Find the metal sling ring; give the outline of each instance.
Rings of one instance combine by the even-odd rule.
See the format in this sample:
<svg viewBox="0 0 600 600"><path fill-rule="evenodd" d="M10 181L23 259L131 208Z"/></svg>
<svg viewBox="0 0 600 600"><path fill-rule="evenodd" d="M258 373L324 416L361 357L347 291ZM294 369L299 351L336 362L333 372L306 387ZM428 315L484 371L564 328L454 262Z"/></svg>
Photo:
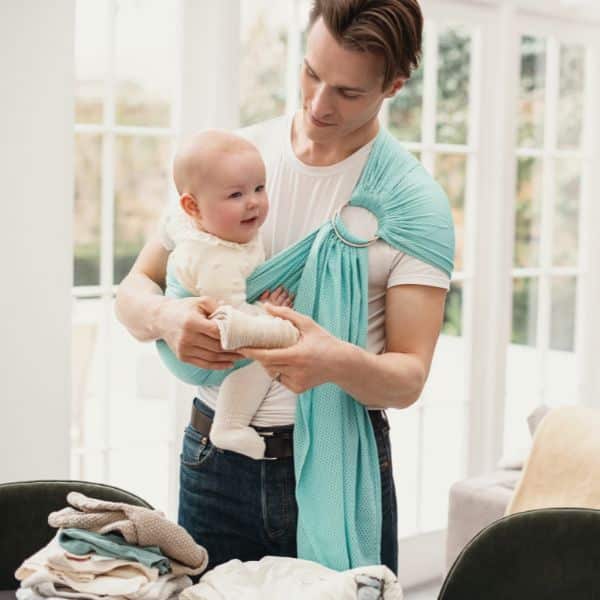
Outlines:
<svg viewBox="0 0 600 600"><path fill-rule="evenodd" d="M336 218L339 217L341 218L341 210L348 205L343 205L338 208L334 214L331 219L331 224L334 232L339 239L344 243L350 246L360 248L369 246L376 242L380 237L376 235L368 241L358 243L349 241L343 237L343 236L339 231L336 225Z"/></svg>

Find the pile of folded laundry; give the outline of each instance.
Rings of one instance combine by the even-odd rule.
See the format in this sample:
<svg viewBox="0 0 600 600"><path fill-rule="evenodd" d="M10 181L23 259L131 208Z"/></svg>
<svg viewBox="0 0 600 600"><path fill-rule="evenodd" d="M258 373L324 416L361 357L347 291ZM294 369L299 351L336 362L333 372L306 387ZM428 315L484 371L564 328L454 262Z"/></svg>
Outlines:
<svg viewBox="0 0 600 600"><path fill-rule="evenodd" d="M48 521L51 526L58 528L57 534L46 546L24 561L14 575L22 583L17 592L17 600L45 600L49 598L73 598L100 600L108 596L128 600L169 600L193 584L190 575L199 575L207 568L208 553L180 526L168 520L162 512L124 503L110 502L91 498L77 492L70 492L66 499L71 506L49 514Z"/></svg>
<svg viewBox="0 0 600 600"><path fill-rule="evenodd" d="M314 562L290 557L267 556L257 561L242 561L233 559L206 572L209 554L182 527L168 520L162 512L138 506L95 499L72 491L66 498L70 506L49 515L48 524L58 529L56 536L43 548L24 561L14 575L22 583L17 592L17 600L52 600L56 598L91 600L231 600L254 600L258 598L272 600L402 600L403 594L399 581L392 571L384 565L365 566L338 572ZM190 576L202 574L202 579L194 586Z"/></svg>

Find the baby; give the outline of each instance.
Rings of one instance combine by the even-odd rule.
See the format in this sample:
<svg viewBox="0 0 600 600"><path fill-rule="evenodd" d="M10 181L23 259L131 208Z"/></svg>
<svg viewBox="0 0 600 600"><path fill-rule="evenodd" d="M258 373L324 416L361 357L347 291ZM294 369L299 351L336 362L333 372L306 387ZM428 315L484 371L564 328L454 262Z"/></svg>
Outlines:
<svg viewBox="0 0 600 600"><path fill-rule="evenodd" d="M181 148L175 156L173 174L179 197L179 208L167 216L163 224L163 233L175 246L169 257L167 284L177 283L193 296L208 296L216 300L220 306L209 318L215 319L220 331L222 348L229 351L244 346L285 347L294 344L299 336L297 329L288 321L269 315L259 302L253 305L246 303L246 278L266 259L259 231L267 216L268 200L265 188L265 167L258 151L251 143L233 134L217 130L209 130L195 136ZM215 446L244 454L255 459L264 458L265 442L249 424L273 380L258 362L254 362L229 374L220 386L210 437ZM287 294L278 293L270 297L271 301L281 304L290 304Z"/></svg>

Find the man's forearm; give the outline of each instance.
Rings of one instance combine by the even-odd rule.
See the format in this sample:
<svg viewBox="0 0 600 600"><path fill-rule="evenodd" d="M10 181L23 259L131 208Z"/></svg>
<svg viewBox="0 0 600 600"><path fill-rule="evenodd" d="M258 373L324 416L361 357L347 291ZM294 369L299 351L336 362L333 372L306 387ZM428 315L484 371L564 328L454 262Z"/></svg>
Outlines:
<svg viewBox="0 0 600 600"><path fill-rule="evenodd" d="M377 355L366 351L350 343L342 342L331 367L332 369L331 380L358 401L368 407L389 408L406 408L415 402L421 394L425 381L422 363L416 355L390 352Z"/></svg>
<svg viewBox="0 0 600 600"><path fill-rule="evenodd" d="M116 297L115 310L118 319L138 341L150 341L158 339L161 335L157 326L160 307L169 300L164 297L161 287L144 274L136 273L130 273L119 286Z"/></svg>

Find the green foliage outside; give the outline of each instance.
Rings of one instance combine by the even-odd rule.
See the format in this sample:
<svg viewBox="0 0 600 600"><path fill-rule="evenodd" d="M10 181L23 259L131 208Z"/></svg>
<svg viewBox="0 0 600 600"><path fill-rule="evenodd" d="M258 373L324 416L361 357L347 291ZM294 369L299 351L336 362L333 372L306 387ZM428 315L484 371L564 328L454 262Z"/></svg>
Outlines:
<svg viewBox="0 0 600 600"><path fill-rule="evenodd" d="M438 143L467 144L467 133L471 54L471 35L460 28L452 28L444 31L439 35L438 54L437 112L437 127L436 136Z"/></svg>
<svg viewBox="0 0 600 600"><path fill-rule="evenodd" d="M461 285L453 283L447 295L446 299L442 332L447 335L459 336L462 335L462 299L463 291Z"/></svg>
<svg viewBox="0 0 600 600"><path fill-rule="evenodd" d="M256 19L242 43L240 78L240 124L244 126L263 121L283 114L286 102L285 73L287 58L287 34L285 30L274 31L269 28L265 14L261 12Z"/></svg>
<svg viewBox="0 0 600 600"><path fill-rule="evenodd" d="M95 286L100 284L100 248L96 245L88 245L75 247L74 260L74 280L81 286ZM113 266L114 272L114 276L113 280L115 285L120 283L132 266L144 242L143 238L136 241L138 242L133 242L116 246L114 252L114 261Z"/></svg>

